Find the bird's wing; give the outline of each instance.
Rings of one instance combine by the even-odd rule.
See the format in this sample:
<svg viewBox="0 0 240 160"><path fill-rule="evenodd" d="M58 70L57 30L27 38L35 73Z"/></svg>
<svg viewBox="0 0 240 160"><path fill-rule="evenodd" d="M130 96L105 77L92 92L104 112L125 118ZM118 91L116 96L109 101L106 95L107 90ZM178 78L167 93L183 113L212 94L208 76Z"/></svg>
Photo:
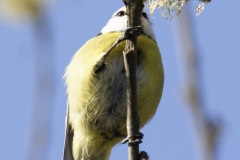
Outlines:
<svg viewBox="0 0 240 160"><path fill-rule="evenodd" d="M69 123L69 106L67 106L67 110L65 124L65 138L64 147L63 156L62 160L74 160L73 158L72 149L73 133L71 125Z"/></svg>

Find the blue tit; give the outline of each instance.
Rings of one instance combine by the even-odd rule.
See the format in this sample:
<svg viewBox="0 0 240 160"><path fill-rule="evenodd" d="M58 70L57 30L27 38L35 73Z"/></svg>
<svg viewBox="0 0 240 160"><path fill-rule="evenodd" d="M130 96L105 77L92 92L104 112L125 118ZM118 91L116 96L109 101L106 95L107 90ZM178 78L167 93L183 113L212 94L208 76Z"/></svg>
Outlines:
<svg viewBox="0 0 240 160"><path fill-rule="evenodd" d="M87 41L77 52L73 57L70 63L66 69L65 78L67 88L68 100L68 105L66 123L66 130L64 152L63 160L108 160L112 149L122 138L120 135L127 135L126 129L127 107L126 92L127 88L126 83L126 79L123 56L123 51L125 48L125 41L118 43L108 55L103 58L104 54L127 28L127 21L126 8L123 7L116 11L101 31L99 35ZM164 73L161 56L151 25L146 13L143 11L140 22L143 28L141 35L137 39L137 96L138 112L140 119L140 127L142 128L155 114L161 98L162 94L164 79Z"/></svg>

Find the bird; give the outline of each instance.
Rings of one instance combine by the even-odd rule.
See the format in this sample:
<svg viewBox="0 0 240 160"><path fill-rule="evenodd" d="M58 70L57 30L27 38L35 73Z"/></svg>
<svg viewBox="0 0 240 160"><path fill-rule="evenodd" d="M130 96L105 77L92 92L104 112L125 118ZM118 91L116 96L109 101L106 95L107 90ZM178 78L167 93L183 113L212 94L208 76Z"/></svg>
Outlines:
<svg viewBox="0 0 240 160"><path fill-rule="evenodd" d="M118 43L106 56L106 51L113 45L121 34L126 30L128 17L126 11L126 7L122 7L115 12L97 36L87 41L76 53L67 67L64 77L67 88L68 99L65 134L65 142L64 147L63 160L108 160L110 156L112 148L123 139L123 135L127 134L126 128L127 110L127 86L125 69L124 65L123 52L125 48L125 41ZM142 28L141 34L137 38L137 98L138 114L140 118L140 128L150 121L155 114L161 99L164 82L164 72L161 55L148 17L146 13L142 12L140 19L140 24Z"/></svg>

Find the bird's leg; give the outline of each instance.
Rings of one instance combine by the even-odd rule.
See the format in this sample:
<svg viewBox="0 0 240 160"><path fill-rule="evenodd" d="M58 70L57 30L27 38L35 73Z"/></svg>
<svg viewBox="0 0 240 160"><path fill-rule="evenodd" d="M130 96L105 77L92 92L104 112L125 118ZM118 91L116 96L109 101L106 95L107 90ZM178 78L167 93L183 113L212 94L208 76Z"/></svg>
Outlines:
<svg viewBox="0 0 240 160"><path fill-rule="evenodd" d="M128 35L135 34L138 36L141 34L142 30L142 26L135 26L133 27L127 27L125 30L118 38L113 44L105 53L102 58L105 58L114 48L117 44L125 40L130 36Z"/></svg>
<svg viewBox="0 0 240 160"><path fill-rule="evenodd" d="M94 66L94 71L95 73L104 62L107 55L113 50L116 45L125 40L130 36L128 35L135 34L138 36L141 34L142 30L142 26L136 26L132 27L127 27L123 32L113 44L106 52L101 53L100 58Z"/></svg>
<svg viewBox="0 0 240 160"><path fill-rule="evenodd" d="M103 61L105 58L112 50L117 44L125 40L130 36L128 35L135 34L138 36L141 34L142 30L142 26L135 26L133 27L127 27L126 29L118 38L114 43L105 53L102 57L101 60ZM126 138L121 142L123 143L127 143L131 144L136 143L142 143L142 139L144 135L140 132L138 134L126 137L127 136L119 133L116 135L117 137ZM133 141L129 142L129 139L133 137L135 137L135 141Z"/></svg>
<svg viewBox="0 0 240 160"><path fill-rule="evenodd" d="M115 137L121 138L125 138L124 139L128 136L127 135L119 133L118 131L116 134L115 132Z"/></svg>

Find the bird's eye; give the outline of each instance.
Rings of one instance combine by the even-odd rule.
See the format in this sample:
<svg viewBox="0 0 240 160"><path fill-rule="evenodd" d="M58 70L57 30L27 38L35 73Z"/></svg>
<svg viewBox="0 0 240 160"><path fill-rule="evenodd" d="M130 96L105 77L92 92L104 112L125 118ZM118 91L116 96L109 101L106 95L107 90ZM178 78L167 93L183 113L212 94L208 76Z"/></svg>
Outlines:
<svg viewBox="0 0 240 160"><path fill-rule="evenodd" d="M123 11L121 11L117 13L117 16L124 16L125 14L125 12Z"/></svg>
<svg viewBox="0 0 240 160"><path fill-rule="evenodd" d="M148 17L146 13L144 12L143 11L142 16L147 19L148 19Z"/></svg>

